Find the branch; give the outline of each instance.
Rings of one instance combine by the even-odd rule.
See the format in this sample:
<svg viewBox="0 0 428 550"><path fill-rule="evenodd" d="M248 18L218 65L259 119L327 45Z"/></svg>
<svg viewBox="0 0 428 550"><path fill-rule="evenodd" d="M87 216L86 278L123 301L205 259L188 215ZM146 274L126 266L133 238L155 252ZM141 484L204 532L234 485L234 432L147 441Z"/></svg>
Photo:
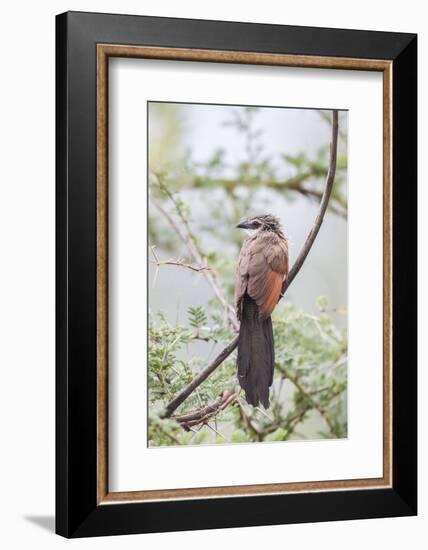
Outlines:
<svg viewBox="0 0 428 550"><path fill-rule="evenodd" d="M182 231L179 225L175 222L174 218L170 215L168 211L164 209L160 203L154 198L151 193L150 199L155 206L167 220L170 225L182 241L187 247L189 251L191 257L194 256L192 247L191 248L188 240Z"/></svg>
<svg viewBox="0 0 428 550"><path fill-rule="evenodd" d="M195 272L199 272L212 269L207 266L194 266L190 264L186 263L182 260L176 260L171 259L167 260L156 260L151 262L158 267L162 266L163 265L173 265L182 267L186 268Z"/></svg>
<svg viewBox="0 0 428 550"><path fill-rule="evenodd" d="M186 235L167 211L151 196L151 200L156 207L163 215L188 249L191 257L200 264L206 264L204 255L197 244L197 239L193 234L187 219L183 212L182 208L180 204L164 184L160 175L155 174L159 187L167 196L173 204L178 215L186 229ZM204 270L203 274L212 288L217 298L225 309L229 322L235 331L239 331L239 325L234 308L229 304L223 295L221 290L216 280L215 273Z"/></svg>
<svg viewBox="0 0 428 550"><path fill-rule="evenodd" d="M181 390L173 400L168 403L162 416L162 418L170 417L172 414L203 381L232 353L237 346L238 342L238 336L236 336L234 340L228 344L216 358L204 369L185 387Z"/></svg>
<svg viewBox="0 0 428 550"><path fill-rule="evenodd" d="M330 202L328 207L330 211L339 216L345 219L347 218L347 204L345 200L339 197L335 197L331 199L336 201L337 205L335 205ZM294 189L293 190L310 199L321 200L322 196L322 192L315 190L306 188L302 186Z"/></svg>
<svg viewBox="0 0 428 550"><path fill-rule="evenodd" d="M288 438L290 434L294 431L298 424L303 421L306 414L308 412L311 410L311 406L307 404L307 406L303 408L304 409L287 420L284 429L286 430L287 434L287 438Z"/></svg>
<svg viewBox="0 0 428 550"><path fill-rule="evenodd" d="M321 227L331 194L334 182L336 170L337 150L338 124L338 112L333 110L332 129L332 133L330 149L330 157L329 166L324 191L321 200L318 213L313 226L300 253L282 286L281 293L281 298L301 268L316 238Z"/></svg>
<svg viewBox="0 0 428 550"><path fill-rule="evenodd" d="M330 124L331 120L329 115L328 112L323 111L319 110L318 112L322 119L329 124ZM339 137L345 141L347 140L347 136L345 132L344 132L339 129L338 134Z"/></svg>
<svg viewBox="0 0 428 550"><path fill-rule="evenodd" d="M317 236L323 221L330 197L335 177L337 152L338 120L338 112L333 110L332 132L329 167L323 194L320 204L318 213L313 226L297 259L289 273L287 279L283 284L281 291L281 297L282 297L302 267L311 248ZM234 351L238 344L238 335L235 339L226 346L213 362L204 369L184 388L179 393L174 399L167 404L163 417L170 417L172 414L203 381Z"/></svg>
<svg viewBox="0 0 428 550"><path fill-rule="evenodd" d="M314 170L310 170L300 173L285 180L277 180L273 179L263 180L255 180L253 184L278 191L289 191L298 193L307 198L321 199L322 192L305 186L305 183L314 178L320 178L321 172ZM244 182L242 178L238 179L230 179L220 178L212 179L202 176L198 176L186 187L201 188L212 186L217 186L223 188L228 192L232 192L237 188L248 182ZM339 195L333 196L328 208L339 216L346 218L347 210L347 202L344 196Z"/></svg>
<svg viewBox="0 0 428 550"><path fill-rule="evenodd" d="M189 430L192 426L196 426L200 424L206 424L211 417L216 415L237 399L237 392L230 390L225 390L219 398L214 402L189 413L184 415L173 416L171 418L181 424L181 425L185 430Z"/></svg>
<svg viewBox="0 0 428 550"><path fill-rule="evenodd" d="M258 428L252 421L252 417L247 414L244 406L240 400L241 399L237 399L238 404L239 406L241 417L246 425L253 433L259 442L263 440L263 431Z"/></svg>
<svg viewBox="0 0 428 550"><path fill-rule="evenodd" d="M175 445L181 445L181 443L176 436L168 432L160 422L159 422L155 424L156 428L169 438Z"/></svg>
<svg viewBox="0 0 428 550"><path fill-rule="evenodd" d="M289 379L297 389L307 400L310 403L312 408L316 409L319 413L324 419L328 426L332 434L337 437L338 435L337 431L327 412L300 383L298 379L290 374L287 371L284 375L286 379ZM336 394L341 394L343 390L342 390Z"/></svg>

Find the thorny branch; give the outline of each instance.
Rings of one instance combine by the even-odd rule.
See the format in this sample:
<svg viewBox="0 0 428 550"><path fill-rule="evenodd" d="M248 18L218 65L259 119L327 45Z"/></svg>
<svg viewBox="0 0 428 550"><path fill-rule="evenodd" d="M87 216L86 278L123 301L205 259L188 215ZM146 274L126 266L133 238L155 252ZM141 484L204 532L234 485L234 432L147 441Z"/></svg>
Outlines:
<svg viewBox="0 0 428 550"><path fill-rule="evenodd" d="M191 270L196 272L200 272L206 270L210 270L210 268L206 266L194 266L190 264L183 262L185 261L180 259L178 260L159 260L156 254L155 250L156 246L150 246L154 259L152 262L156 267L155 274L153 280L153 288L154 288L158 277L159 269L161 265L173 265L183 267Z"/></svg>
<svg viewBox="0 0 428 550"><path fill-rule="evenodd" d="M286 291L302 267L321 227L331 194L334 182L336 170L338 127L338 112L334 109L332 119L332 134L331 139L329 167L324 190L319 207L318 213L302 249L282 286L281 293L282 298ZM170 417L173 413L206 378L219 367L222 362L235 350L238 344L238 336L236 336L208 366L204 369L167 404L163 416L165 418ZM160 206L159 210L164 212L168 220L170 216ZM198 262L202 259L201 257L192 253ZM181 230L176 232L183 241ZM173 227L176 226L175 222L170 222ZM189 239L184 239L185 244ZM156 207L157 202L153 201Z"/></svg>
<svg viewBox="0 0 428 550"><path fill-rule="evenodd" d="M162 176L155 174L159 187L168 197L173 204L178 215L186 230L184 233L169 213L151 195L151 199L156 208L162 213L182 241L186 246L192 258L201 265L206 264L206 260L197 243L197 239L192 232L187 219L183 212L180 204L173 195L163 183ZM215 273L207 270L202 270L203 274L212 288L217 298L225 309L229 322L232 327L236 332L239 331L239 326L234 309L226 300L217 282Z"/></svg>
<svg viewBox="0 0 428 550"><path fill-rule="evenodd" d="M207 266L195 266L187 263L182 260L177 260L170 259L166 260L156 260L151 263L153 263L158 267L162 266L163 265L172 265L186 268L195 272L201 272L206 270L210 270L212 269Z"/></svg>
<svg viewBox="0 0 428 550"><path fill-rule="evenodd" d="M284 379L289 379L302 395L304 395L306 399L314 409L318 411L319 413L324 419L327 424L330 431L333 435L338 436L336 428L333 423L328 414L320 404L314 399L313 395L306 390L302 385L298 379L288 372L284 374Z"/></svg>
<svg viewBox="0 0 428 550"><path fill-rule="evenodd" d="M174 399L167 404L163 416L164 418L172 416L172 414L207 377L230 355L237 346L238 342L238 337L237 335L234 340L228 344L216 358L204 369L186 386L180 391Z"/></svg>
<svg viewBox="0 0 428 550"><path fill-rule="evenodd" d="M247 414L247 413L244 406L240 400L238 399L237 401L238 403L241 416L245 424L253 433L256 437L258 441L262 441L263 435L264 435L262 430L255 424L254 423L251 416Z"/></svg>
<svg viewBox="0 0 428 550"><path fill-rule="evenodd" d="M216 415L237 399L237 392L230 390L225 390L219 398L212 403L184 415L171 416L171 418L181 424L184 429L188 430L193 426L201 424L206 424L210 418Z"/></svg>

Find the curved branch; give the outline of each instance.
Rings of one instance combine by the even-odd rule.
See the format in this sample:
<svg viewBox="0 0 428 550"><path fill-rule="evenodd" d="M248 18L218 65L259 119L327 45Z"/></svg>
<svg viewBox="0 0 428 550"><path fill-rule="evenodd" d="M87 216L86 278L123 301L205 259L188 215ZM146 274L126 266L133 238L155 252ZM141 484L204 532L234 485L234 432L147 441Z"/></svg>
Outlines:
<svg viewBox="0 0 428 550"><path fill-rule="evenodd" d="M338 122L338 111L334 110L332 120L332 135L330 149L330 154L329 167L324 190L319 207L318 213L313 226L309 233L304 245L292 268L282 286L281 293L281 298L303 265L310 250L317 236L323 222L324 216L328 206L334 182L336 170L337 152Z"/></svg>
<svg viewBox="0 0 428 550"><path fill-rule="evenodd" d="M311 248L317 236L323 221L332 191L336 170L338 126L338 111L334 110L332 120L332 133L330 149L330 158L328 171L325 186L318 213L313 226L307 237L306 241L281 289L281 297L282 297L302 267ZM163 414L163 418L169 417L206 378L234 351L238 344L238 335L234 340L227 345L211 364L204 369L184 388L177 395L173 400L168 403Z"/></svg>

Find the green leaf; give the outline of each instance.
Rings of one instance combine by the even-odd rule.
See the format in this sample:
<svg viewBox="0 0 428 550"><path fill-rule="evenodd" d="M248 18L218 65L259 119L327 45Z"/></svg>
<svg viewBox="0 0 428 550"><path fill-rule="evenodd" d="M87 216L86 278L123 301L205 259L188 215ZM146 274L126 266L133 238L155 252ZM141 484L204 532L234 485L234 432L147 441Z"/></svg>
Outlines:
<svg viewBox="0 0 428 550"><path fill-rule="evenodd" d="M184 445L189 445L193 436L193 432L186 432L181 438L180 443Z"/></svg>
<svg viewBox="0 0 428 550"><path fill-rule="evenodd" d="M207 324L208 319L202 306L190 306L188 309L189 322L190 326L196 328L200 328Z"/></svg>
<svg viewBox="0 0 428 550"><path fill-rule="evenodd" d="M266 441L283 441L287 439L288 431L283 428L279 428L274 431L274 432L270 434L266 437Z"/></svg>
<svg viewBox="0 0 428 550"><path fill-rule="evenodd" d="M323 310L327 308L329 304L327 297L323 296L319 296L317 300L317 304L319 309Z"/></svg>
<svg viewBox="0 0 428 550"><path fill-rule="evenodd" d="M240 429L233 431L231 439L233 443L240 443L246 442L250 441L246 433L241 429Z"/></svg>
<svg viewBox="0 0 428 550"><path fill-rule="evenodd" d="M207 437L207 433L204 431L199 431L195 436L192 443L196 445L198 445L202 443Z"/></svg>

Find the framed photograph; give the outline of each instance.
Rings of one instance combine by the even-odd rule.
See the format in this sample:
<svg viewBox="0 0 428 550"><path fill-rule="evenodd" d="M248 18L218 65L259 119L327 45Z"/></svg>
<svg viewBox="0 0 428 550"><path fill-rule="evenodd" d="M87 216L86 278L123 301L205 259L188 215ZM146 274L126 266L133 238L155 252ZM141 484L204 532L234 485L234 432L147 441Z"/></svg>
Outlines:
<svg viewBox="0 0 428 550"><path fill-rule="evenodd" d="M57 219L56 528L59 535L74 537L415 515L417 510L416 325L416 99L417 37L409 34L70 12L56 16Z"/></svg>

